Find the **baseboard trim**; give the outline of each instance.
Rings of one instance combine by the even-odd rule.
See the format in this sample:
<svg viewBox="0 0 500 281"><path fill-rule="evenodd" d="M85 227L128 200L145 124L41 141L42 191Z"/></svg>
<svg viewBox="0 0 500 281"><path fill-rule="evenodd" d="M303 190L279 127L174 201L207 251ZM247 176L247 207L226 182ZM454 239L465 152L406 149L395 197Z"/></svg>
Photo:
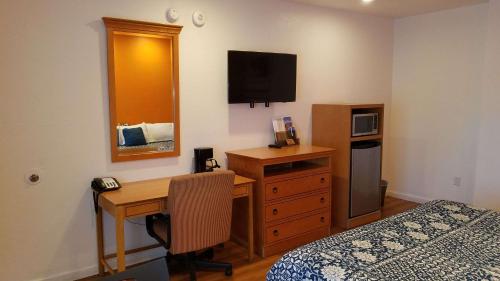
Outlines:
<svg viewBox="0 0 500 281"><path fill-rule="evenodd" d="M74 271L68 271L60 273L47 277L30 280L33 281L63 281L80 279L91 276L96 275L98 272L98 268L94 265L95 266L90 266L78 269Z"/></svg>
<svg viewBox="0 0 500 281"><path fill-rule="evenodd" d="M433 199L425 197L415 195L411 194L394 191L388 190L387 193L387 195L395 198L401 199L418 203L425 203L433 200Z"/></svg>

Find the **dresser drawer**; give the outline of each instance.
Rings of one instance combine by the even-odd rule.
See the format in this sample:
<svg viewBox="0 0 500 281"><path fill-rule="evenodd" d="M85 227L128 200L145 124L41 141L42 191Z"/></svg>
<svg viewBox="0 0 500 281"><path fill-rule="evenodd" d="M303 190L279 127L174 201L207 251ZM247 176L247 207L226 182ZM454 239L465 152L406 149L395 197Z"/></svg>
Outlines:
<svg viewBox="0 0 500 281"><path fill-rule="evenodd" d="M265 184L265 194L266 200L270 200L277 199L306 192L308 192L327 187L330 187L330 173L324 173L322 174L312 175L299 178L282 181L271 183Z"/></svg>
<svg viewBox="0 0 500 281"><path fill-rule="evenodd" d="M330 220L330 215L328 211L323 213L317 214L307 217L295 220L274 226L266 228L266 243L271 243L305 233L320 227L329 226Z"/></svg>
<svg viewBox="0 0 500 281"><path fill-rule="evenodd" d="M330 205L330 199L329 192L309 196L304 198L300 198L290 201L270 205L265 208L265 216L266 222L269 222L312 211L321 209L326 208Z"/></svg>

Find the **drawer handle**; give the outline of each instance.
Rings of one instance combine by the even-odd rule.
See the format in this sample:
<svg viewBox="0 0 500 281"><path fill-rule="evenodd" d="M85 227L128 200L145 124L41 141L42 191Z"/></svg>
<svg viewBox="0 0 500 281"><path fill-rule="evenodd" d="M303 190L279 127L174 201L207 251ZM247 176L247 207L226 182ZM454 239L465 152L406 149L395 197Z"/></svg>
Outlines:
<svg viewBox="0 0 500 281"><path fill-rule="evenodd" d="M322 177L320 180L321 183L324 183L325 182L325 178Z"/></svg>
<svg viewBox="0 0 500 281"><path fill-rule="evenodd" d="M320 203L324 203L325 201L324 197L321 197L320 199Z"/></svg>
<svg viewBox="0 0 500 281"><path fill-rule="evenodd" d="M320 220L321 223L324 223L325 222L325 218L323 217L321 217Z"/></svg>
<svg viewBox="0 0 500 281"><path fill-rule="evenodd" d="M272 215L277 215L278 214L278 210L277 209L273 209L272 213L274 214Z"/></svg>
<svg viewBox="0 0 500 281"><path fill-rule="evenodd" d="M273 187L272 190L272 192L276 194L277 192L278 194L278 188L277 187Z"/></svg>
<svg viewBox="0 0 500 281"><path fill-rule="evenodd" d="M277 237L278 235L279 237L279 231L278 230L274 230L273 233L273 235Z"/></svg>

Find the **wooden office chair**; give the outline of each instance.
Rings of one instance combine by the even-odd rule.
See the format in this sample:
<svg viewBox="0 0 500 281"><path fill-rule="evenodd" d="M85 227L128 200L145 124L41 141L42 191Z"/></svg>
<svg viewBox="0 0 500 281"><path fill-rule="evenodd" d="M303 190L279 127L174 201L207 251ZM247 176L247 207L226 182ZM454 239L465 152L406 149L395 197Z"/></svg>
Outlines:
<svg viewBox="0 0 500 281"><path fill-rule="evenodd" d="M235 174L231 171L215 171L217 172L200 173L173 177L170 183L167 204L167 214L160 214L146 217L146 223L148 234L160 242L169 252L167 256L171 255L178 256L182 254L189 271L191 280L196 280L196 269L224 269L226 276L232 275L232 265L228 263L220 263L203 261L201 257L209 257L213 255L211 247L229 240L230 236L232 207L232 192ZM210 249L200 255L196 255L196 251Z"/></svg>

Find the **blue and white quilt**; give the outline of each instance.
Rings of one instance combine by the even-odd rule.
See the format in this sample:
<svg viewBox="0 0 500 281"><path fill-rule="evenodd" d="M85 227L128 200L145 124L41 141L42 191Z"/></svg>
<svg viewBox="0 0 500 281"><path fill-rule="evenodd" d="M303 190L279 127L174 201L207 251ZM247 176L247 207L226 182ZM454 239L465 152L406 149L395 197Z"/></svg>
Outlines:
<svg viewBox="0 0 500 281"><path fill-rule="evenodd" d="M455 202L440 200L424 204L415 209L377 222L316 241L287 253L271 268L267 275L267 281L302 280L500 280L500 213Z"/></svg>

